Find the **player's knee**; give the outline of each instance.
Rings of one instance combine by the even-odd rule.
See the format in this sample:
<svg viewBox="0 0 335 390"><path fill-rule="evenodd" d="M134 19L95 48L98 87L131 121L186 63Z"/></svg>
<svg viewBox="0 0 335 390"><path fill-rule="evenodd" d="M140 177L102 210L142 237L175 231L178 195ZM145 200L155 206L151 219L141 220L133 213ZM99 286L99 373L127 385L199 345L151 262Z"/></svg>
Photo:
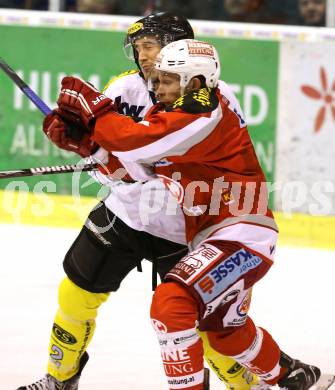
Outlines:
<svg viewBox="0 0 335 390"><path fill-rule="evenodd" d="M223 331L217 332L208 331L207 334L209 345L217 351L223 354L228 356L232 356L237 355L246 350L256 341L257 332L256 331L256 327L251 319L248 317L246 321L243 325L225 329Z"/></svg>
<svg viewBox="0 0 335 390"><path fill-rule="evenodd" d="M59 306L62 312L69 317L76 320L80 321L93 320L97 315L97 310L101 304L107 300L109 293L92 293L85 290L79 287L71 281L68 277L64 278L59 287L58 296L58 300Z"/></svg>
<svg viewBox="0 0 335 390"><path fill-rule="evenodd" d="M151 316L155 330L158 332L163 330L162 328L166 327L165 332L174 332L195 327L195 323L198 316L198 311L197 302L187 290L187 289L176 282L167 282L158 286L153 297L151 308Z"/></svg>

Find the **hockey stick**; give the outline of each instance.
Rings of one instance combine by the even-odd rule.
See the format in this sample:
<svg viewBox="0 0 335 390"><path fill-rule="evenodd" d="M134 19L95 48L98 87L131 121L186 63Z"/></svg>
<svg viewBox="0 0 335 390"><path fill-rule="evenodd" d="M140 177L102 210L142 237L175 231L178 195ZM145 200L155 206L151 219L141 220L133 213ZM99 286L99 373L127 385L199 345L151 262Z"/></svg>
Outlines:
<svg viewBox="0 0 335 390"><path fill-rule="evenodd" d="M5 62L3 58L0 58L0 67L14 82L21 90L35 105L44 115L47 115L52 112L52 109L46 105L38 95L27 85L9 65Z"/></svg>
<svg viewBox="0 0 335 390"><path fill-rule="evenodd" d="M92 171L97 170L98 164L96 163L90 163L92 164L76 165L66 165L46 167L28 168L24 169L4 171L0 171L0 179L3 179L19 177L34 176L46 175L64 173L81 172Z"/></svg>
<svg viewBox="0 0 335 390"><path fill-rule="evenodd" d="M206 390L210 390L210 372L208 368L204 368L204 384L203 389Z"/></svg>
<svg viewBox="0 0 335 390"><path fill-rule="evenodd" d="M33 102L38 109L45 115L51 114L52 110L34 91L33 91L6 62L3 58L0 57L0 67L9 77L21 90L28 98L32 102ZM65 133L71 138L78 141L82 139L83 132L79 129L81 126L78 118L78 124L68 123L66 124ZM67 122L66 118L61 118L66 122Z"/></svg>
<svg viewBox="0 0 335 390"><path fill-rule="evenodd" d="M77 165L67 165L46 167L28 168L16 170L0 171L0 179L29 176L33 176L62 173L66 173L92 171L97 169L97 163L91 163L93 164ZM21 90L35 105L45 116L52 112L52 109L36 94L2 58L0 58L0 67L14 82ZM72 138L79 140L82 136L82 134L75 125L71 124L66 127L65 131L72 136Z"/></svg>

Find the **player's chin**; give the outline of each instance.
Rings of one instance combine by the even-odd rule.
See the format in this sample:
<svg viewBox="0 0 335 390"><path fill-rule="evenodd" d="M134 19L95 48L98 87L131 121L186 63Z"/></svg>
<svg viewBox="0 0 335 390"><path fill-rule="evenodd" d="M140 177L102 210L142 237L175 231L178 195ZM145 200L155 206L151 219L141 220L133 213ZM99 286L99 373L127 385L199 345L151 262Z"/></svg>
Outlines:
<svg viewBox="0 0 335 390"><path fill-rule="evenodd" d="M144 80L148 80L151 77L152 69L153 68L143 67L141 68L144 78L146 79Z"/></svg>
<svg viewBox="0 0 335 390"><path fill-rule="evenodd" d="M158 101L166 106L172 105L175 102L170 100L172 99L160 98L162 99L157 98Z"/></svg>

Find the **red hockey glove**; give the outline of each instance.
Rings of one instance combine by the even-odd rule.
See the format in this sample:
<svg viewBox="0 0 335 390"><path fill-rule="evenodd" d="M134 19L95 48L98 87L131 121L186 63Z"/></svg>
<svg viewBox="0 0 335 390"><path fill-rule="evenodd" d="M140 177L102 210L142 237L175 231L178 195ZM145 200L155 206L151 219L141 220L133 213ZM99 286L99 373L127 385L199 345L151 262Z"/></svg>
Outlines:
<svg viewBox="0 0 335 390"><path fill-rule="evenodd" d="M75 140L69 137L66 132L67 125L61 117L60 118L59 112L56 110L50 114L46 116L43 122L43 130L49 139L60 148L65 150L74 152L78 154L82 157L87 157L94 153L97 150L98 146L95 142L91 140L89 134L83 132L80 140Z"/></svg>
<svg viewBox="0 0 335 390"><path fill-rule="evenodd" d="M89 126L89 123L94 119L113 108L113 101L110 99L88 83L78 78L72 77L66 77L62 79L61 91L57 103L60 109L74 113L80 117L85 126Z"/></svg>

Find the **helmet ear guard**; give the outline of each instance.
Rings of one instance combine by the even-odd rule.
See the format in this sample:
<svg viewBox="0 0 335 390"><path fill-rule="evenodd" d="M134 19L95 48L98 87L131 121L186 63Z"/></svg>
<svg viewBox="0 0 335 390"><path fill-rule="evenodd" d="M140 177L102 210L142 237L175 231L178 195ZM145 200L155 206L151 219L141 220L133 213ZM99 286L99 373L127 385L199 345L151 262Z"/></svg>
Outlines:
<svg viewBox="0 0 335 390"><path fill-rule="evenodd" d="M177 74L180 76L180 85L183 91L192 78L198 76L203 76L206 82L206 86L211 88L216 87L220 76L220 63L218 54L214 46L206 42L190 39L184 39L169 44L163 48L157 58L155 65L156 70Z"/></svg>

